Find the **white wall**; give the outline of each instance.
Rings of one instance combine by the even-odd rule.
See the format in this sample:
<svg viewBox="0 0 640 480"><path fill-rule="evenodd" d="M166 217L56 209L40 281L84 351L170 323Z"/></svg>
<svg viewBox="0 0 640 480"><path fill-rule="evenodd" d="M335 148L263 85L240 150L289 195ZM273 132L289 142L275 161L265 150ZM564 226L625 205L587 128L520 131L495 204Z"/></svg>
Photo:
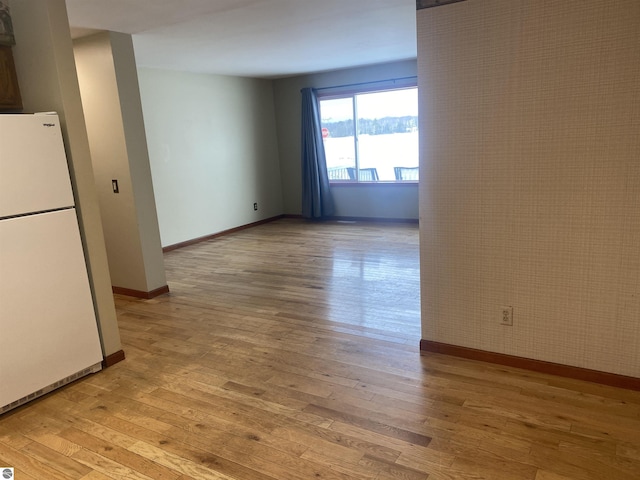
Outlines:
<svg viewBox="0 0 640 480"><path fill-rule="evenodd" d="M421 270L423 339L630 376L640 377L640 89L640 2L634 0L541 2L536 0L471 0L418 11L418 31L422 183L420 188ZM512 328L499 325L502 305L513 305L514 321Z"/></svg>
<svg viewBox="0 0 640 480"><path fill-rule="evenodd" d="M416 60L400 62L279 79L274 81L274 90L276 109L276 119L282 176L284 209L285 214L300 215L302 211L301 160L301 89L307 87L319 88L364 82L368 82L413 76L416 75ZM331 188L336 209L335 216L356 217L418 219L418 185L413 185L375 185L335 186Z"/></svg>
<svg viewBox="0 0 640 480"><path fill-rule="evenodd" d="M166 281L142 113L133 48L130 35L113 32L104 32L74 41L74 50L96 181L98 190L112 283L117 287L148 293L166 286ZM113 179L118 181L119 193L113 193L112 184Z"/></svg>
<svg viewBox="0 0 640 480"><path fill-rule="evenodd" d="M162 244L167 246L205 236L283 214L283 210L275 124L272 83L266 80L178 72L145 68L139 68L139 77L141 95ZM258 203L258 212L254 211L253 203Z"/></svg>

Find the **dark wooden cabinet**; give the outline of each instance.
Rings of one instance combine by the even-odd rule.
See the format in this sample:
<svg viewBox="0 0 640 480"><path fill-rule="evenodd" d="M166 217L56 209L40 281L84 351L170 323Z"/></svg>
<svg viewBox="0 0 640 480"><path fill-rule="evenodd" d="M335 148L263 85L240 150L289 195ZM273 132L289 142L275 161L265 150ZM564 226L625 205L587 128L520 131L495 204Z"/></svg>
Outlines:
<svg viewBox="0 0 640 480"><path fill-rule="evenodd" d="M22 109L22 103L12 51L11 46L0 46L0 111L13 111Z"/></svg>

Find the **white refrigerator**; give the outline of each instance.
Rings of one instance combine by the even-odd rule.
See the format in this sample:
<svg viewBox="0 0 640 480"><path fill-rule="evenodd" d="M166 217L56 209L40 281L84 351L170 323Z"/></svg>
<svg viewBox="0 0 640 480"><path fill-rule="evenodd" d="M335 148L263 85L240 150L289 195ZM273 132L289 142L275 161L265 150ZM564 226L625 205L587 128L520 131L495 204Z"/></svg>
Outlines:
<svg viewBox="0 0 640 480"><path fill-rule="evenodd" d="M0 414L12 409L83 376L100 370L103 357L74 202L68 167L58 117L54 114L0 114Z"/></svg>

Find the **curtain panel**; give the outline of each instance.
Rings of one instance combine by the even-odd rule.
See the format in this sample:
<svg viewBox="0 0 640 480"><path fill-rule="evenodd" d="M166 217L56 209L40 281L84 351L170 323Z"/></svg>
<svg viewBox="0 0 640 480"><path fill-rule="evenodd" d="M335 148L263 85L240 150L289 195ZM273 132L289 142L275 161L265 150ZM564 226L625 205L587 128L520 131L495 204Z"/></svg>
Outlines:
<svg viewBox="0 0 640 480"><path fill-rule="evenodd" d="M301 89L302 99L302 137L301 141L302 179L302 215L306 218L320 218L333 215L334 207L331 195L323 141L322 137L319 106L315 92L312 88Z"/></svg>

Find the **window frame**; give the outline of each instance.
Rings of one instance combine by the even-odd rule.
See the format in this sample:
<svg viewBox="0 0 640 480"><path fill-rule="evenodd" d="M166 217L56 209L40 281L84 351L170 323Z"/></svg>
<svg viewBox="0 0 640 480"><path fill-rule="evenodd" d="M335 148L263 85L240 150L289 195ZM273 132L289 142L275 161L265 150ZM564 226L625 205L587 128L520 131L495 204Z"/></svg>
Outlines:
<svg viewBox="0 0 640 480"><path fill-rule="evenodd" d="M393 84L386 86L361 84L356 86L336 87L338 89L326 88L333 91L322 91L323 89L318 89L317 96L320 113L322 110L321 102L325 100L344 99L351 99L352 115L354 135L353 136L356 177L355 179L333 179L329 178L329 182L332 187L337 186L348 186L361 185L365 186L380 185L403 185L408 186L419 184L419 178L415 180L360 180L360 159L358 134L358 114L356 97L359 95L413 89L417 92L418 86L415 78L410 78L410 81L404 81L400 84ZM414 168L419 168L419 164Z"/></svg>

